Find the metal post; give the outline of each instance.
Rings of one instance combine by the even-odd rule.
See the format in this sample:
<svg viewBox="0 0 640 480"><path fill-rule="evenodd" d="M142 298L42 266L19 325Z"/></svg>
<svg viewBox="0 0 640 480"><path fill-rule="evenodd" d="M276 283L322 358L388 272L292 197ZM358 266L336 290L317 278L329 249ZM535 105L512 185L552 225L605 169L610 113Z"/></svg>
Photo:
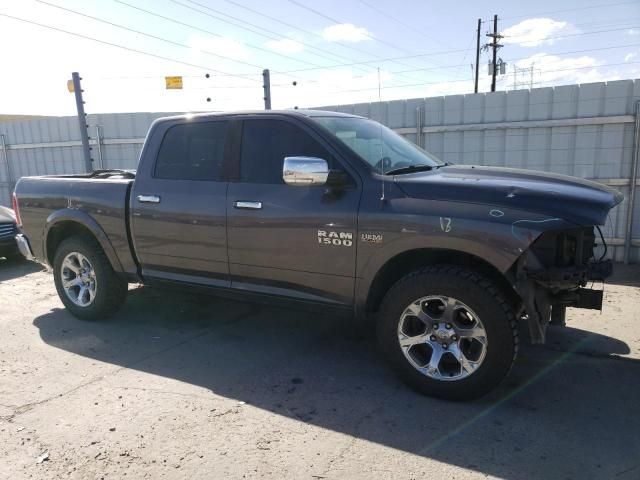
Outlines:
<svg viewBox="0 0 640 480"><path fill-rule="evenodd" d="M15 184L9 159L5 139L5 135L0 133L0 145L2 149L3 153L3 158L5 162L6 167L7 179L10 189L13 190Z"/></svg>
<svg viewBox="0 0 640 480"><path fill-rule="evenodd" d="M476 55L475 70L475 84L474 93L478 93L479 73L479 69L480 47L480 35L482 20L478 18L477 35Z"/></svg>
<svg viewBox="0 0 640 480"><path fill-rule="evenodd" d="M638 169L638 165L640 154L640 101L636 101L635 118L634 146L633 155L633 159L630 176L630 191L628 199L626 230L624 252L624 263L627 264L630 262L630 256L632 244L633 226L633 219L635 202L635 198Z"/></svg>
<svg viewBox="0 0 640 480"><path fill-rule="evenodd" d="M271 110L271 103L270 80L270 73L269 69L263 69L263 78L264 100L265 110Z"/></svg>
<svg viewBox="0 0 640 480"><path fill-rule="evenodd" d="M82 94L81 83L80 84L81 79L78 72L72 72L72 78L76 103L81 138L86 171L89 172L93 171L91 152L87 130L88 126L86 122L86 114L84 110L84 103Z"/></svg>
<svg viewBox="0 0 640 480"><path fill-rule="evenodd" d="M102 141L100 133L100 125L95 125L95 132L96 143L98 158L98 165L100 169L104 169L104 165L101 147L101 143Z"/></svg>
<svg viewBox="0 0 640 480"><path fill-rule="evenodd" d="M422 121L422 108L417 106L416 111L416 143L419 147L424 148L423 146Z"/></svg>

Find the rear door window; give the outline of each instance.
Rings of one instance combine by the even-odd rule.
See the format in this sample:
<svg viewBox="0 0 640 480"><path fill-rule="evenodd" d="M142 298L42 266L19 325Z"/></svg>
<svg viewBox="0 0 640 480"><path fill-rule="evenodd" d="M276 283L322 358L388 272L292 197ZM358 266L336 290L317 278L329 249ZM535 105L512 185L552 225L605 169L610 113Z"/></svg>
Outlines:
<svg viewBox="0 0 640 480"><path fill-rule="evenodd" d="M189 180L203 180L216 181L221 179L228 126L228 121L219 121L215 122L202 122L181 124L170 127L165 134L156 161L154 177L162 179Z"/></svg>

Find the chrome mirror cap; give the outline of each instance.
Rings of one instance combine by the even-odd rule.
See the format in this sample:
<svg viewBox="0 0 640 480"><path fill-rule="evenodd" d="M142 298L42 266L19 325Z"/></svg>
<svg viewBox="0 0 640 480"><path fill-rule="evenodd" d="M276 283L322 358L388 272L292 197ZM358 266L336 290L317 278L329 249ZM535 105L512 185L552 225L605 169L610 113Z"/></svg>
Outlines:
<svg viewBox="0 0 640 480"><path fill-rule="evenodd" d="M321 158L300 156L293 156L291 157L285 157L283 167L283 181L288 185L298 186L321 185L325 185L329 175L329 170L327 161Z"/></svg>

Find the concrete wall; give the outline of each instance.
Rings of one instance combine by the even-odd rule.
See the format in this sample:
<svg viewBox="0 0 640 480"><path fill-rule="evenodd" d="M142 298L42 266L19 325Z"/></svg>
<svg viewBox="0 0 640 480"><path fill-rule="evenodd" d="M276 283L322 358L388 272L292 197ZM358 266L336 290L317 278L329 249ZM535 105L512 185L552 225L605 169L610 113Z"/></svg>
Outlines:
<svg viewBox="0 0 640 480"><path fill-rule="evenodd" d="M445 160L455 163L505 166L557 172L596 180L619 189L628 197L630 186L630 174L634 152L635 103L640 99L640 79L610 82L480 94L461 95L348 105L318 107L322 109L357 114L378 120ZM20 176L82 172L84 168L76 117L60 117L37 120L0 123L0 135L4 134L7 150L0 149L0 204L9 204L13 181ZM88 116L95 168L136 168L144 136L153 120L169 113L95 114ZM627 199L613 211L603 232L613 246L612 252L615 259L621 259L626 226L628 203ZM640 196L637 194L633 220L634 260L640 259ZM100 146L96 144L96 125L100 133ZM9 161L9 170L3 156L5 152Z"/></svg>

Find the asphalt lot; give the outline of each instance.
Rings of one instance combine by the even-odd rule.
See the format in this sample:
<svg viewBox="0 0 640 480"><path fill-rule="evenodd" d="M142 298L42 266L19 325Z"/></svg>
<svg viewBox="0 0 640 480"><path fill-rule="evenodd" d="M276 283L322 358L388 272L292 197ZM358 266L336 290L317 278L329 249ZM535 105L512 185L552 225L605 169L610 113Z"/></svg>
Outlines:
<svg viewBox="0 0 640 480"><path fill-rule="evenodd" d="M451 478L568 479L640 479L640 266L620 267L607 288L604 312L570 310L567 328L551 330L548 346L523 348L515 369L496 393L472 403L450 403L419 396L398 382L378 355L372 341L354 337L346 319L142 287L132 288L125 308L113 320L97 323L80 321L66 313L56 295L51 275L34 263L0 261L0 478L297 478L400 478Z"/></svg>

